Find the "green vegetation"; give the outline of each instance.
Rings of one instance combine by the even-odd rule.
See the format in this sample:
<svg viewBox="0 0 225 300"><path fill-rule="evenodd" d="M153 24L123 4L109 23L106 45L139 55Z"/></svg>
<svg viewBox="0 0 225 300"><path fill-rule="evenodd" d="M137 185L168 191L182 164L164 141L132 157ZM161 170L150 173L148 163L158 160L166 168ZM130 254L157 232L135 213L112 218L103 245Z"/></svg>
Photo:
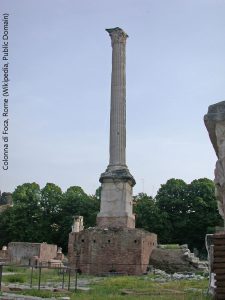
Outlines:
<svg viewBox="0 0 225 300"><path fill-rule="evenodd" d="M26 278L24 274L15 274L13 275L5 276L4 278L4 282L9 283L24 283L26 282Z"/></svg>
<svg viewBox="0 0 225 300"><path fill-rule="evenodd" d="M180 299L185 299L189 300L193 299L212 299L204 294L207 289L207 280L199 281L173 281L166 283L157 283L151 281L151 276L144 276L140 277L132 276L125 276L123 277L115 277L107 278L91 285L92 289L87 292L79 292L79 296L75 295L72 296L72 299L87 300L96 299L100 300L107 299L117 300L122 299L126 299L133 300L138 298L143 300L148 299L165 299L169 300Z"/></svg>
<svg viewBox="0 0 225 300"><path fill-rule="evenodd" d="M17 294L29 296L45 298L57 297L61 297L71 295L71 292L54 292L49 290L45 290L29 289L30 290L25 290L21 292L17 292Z"/></svg>
<svg viewBox="0 0 225 300"><path fill-rule="evenodd" d="M215 196L214 182L206 178L202 179L194 180L190 184L186 184L183 180L177 179L171 179L161 186L154 199L146 194L140 194L135 197L135 201L134 210L137 217L136 222L136 226L157 233L159 242L163 244L188 244L191 249L196 248L203 254L205 250L205 234L213 232L215 226L222 224L222 219L218 212Z"/></svg>
<svg viewBox="0 0 225 300"><path fill-rule="evenodd" d="M13 193L13 198L14 206L1 213L0 224L0 247L12 241L43 242L52 243L62 247L65 253L67 251L68 235L71 230L74 215L83 215L85 228L95 226L96 216L99 210L101 188L98 188L95 195L87 195L79 186L71 186L64 194L56 184L48 183L42 190L37 183L26 183L17 187ZM178 179L171 179L161 186L155 198L142 193L134 197L134 211L136 215L136 226L158 234L159 243L164 244L188 244L191 249L196 248L201 252L204 252L204 241L206 233L213 233L214 227L222 224L222 220L218 213L216 201L214 194L214 184L210 179L202 178L187 184L182 180Z"/></svg>
<svg viewBox="0 0 225 300"><path fill-rule="evenodd" d="M167 249L180 249L180 245L178 244L165 244L160 246L162 247L160 248Z"/></svg>
<svg viewBox="0 0 225 300"><path fill-rule="evenodd" d="M132 300L136 299L147 300L161 299L170 300L178 299L187 300L193 300L197 299L200 300L213 299L207 295L208 279L200 280L191 280L169 281L164 283L154 282L157 276L151 275L146 275L144 276L122 276L114 277L96 278L85 276L79 277L78 281L82 278L90 279L90 290L84 291L78 290L75 294L73 286L70 291L58 289L52 290L52 286L47 290L28 289L16 292L19 294L34 296L45 298L68 296L73 300L79 299L80 300L103 300L107 299L118 300ZM42 282L48 284L50 278L56 287L61 281L56 272L46 270ZM26 272L20 275L22 276L28 276L29 270ZM28 277L26 279L28 285L29 283Z"/></svg>
<svg viewBox="0 0 225 300"><path fill-rule="evenodd" d="M0 225L0 232L1 236L0 241L0 247L7 244L12 241L45 242L56 244L59 246L63 247L64 251L67 251L68 235L71 230L74 215L80 215L84 216L84 224L86 227L93 226L95 222L100 203L97 197L88 195L79 187L75 186L68 188L66 192L62 193L61 189L56 185L48 182L43 189L40 189L39 185L35 183L26 183L17 187L13 193L13 200L14 206L9 208L2 213L1 212Z"/></svg>
<svg viewBox="0 0 225 300"><path fill-rule="evenodd" d="M20 268L22 267L19 268L12 265L10 266L4 266L4 272L10 272L14 273L21 272L22 269L25 270L25 268Z"/></svg>
<svg viewBox="0 0 225 300"><path fill-rule="evenodd" d="M3 270L3 275L2 282L7 285L7 284L12 283L22 283L26 284L30 286L31 276L31 272L32 272L31 268L11 267L4 267ZM41 286L48 286L54 288L62 287L63 275L63 273L56 269L42 269L41 274ZM32 279L32 283L33 287L38 285L39 275L39 269L33 269ZM68 274L64 272L64 279L66 285L68 282ZM5 272L14 272L11 274L4 275ZM74 277L70 277L72 278L70 279L74 281Z"/></svg>

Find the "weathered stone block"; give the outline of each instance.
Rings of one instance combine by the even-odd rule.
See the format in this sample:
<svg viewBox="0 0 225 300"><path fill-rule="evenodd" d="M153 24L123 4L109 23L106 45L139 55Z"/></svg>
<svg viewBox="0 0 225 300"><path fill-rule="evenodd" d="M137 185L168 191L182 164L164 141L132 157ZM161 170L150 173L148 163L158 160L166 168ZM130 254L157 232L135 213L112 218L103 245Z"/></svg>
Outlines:
<svg viewBox="0 0 225 300"><path fill-rule="evenodd" d="M57 247L58 246L44 243L37 243L17 242L12 242L8 244L8 254L11 262L25 264L29 264L30 260L31 261L32 257L36 256L41 261L47 261L56 257L57 253Z"/></svg>
<svg viewBox="0 0 225 300"><path fill-rule="evenodd" d="M105 178L102 182L101 201L101 205L100 212L97 217L97 225L102 228L109 227L122 227L135 228L135 217L132 210L133 206L132 187L132 182L129 180L118 178L119 179L109 178Z"/></svg>

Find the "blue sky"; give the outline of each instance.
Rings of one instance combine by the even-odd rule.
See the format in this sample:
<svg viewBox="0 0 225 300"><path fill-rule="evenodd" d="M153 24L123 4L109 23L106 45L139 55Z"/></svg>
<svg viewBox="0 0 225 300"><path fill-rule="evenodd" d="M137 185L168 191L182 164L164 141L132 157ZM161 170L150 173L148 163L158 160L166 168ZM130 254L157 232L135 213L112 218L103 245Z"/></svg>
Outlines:
<svg viewBox="0 0 225 300"><path fill-rule="evenodd" d="M216 157L203 122L203 117L210 104L225 100L225 1L217 0L113 0L1 0L1 11L9 13L10 108L9 149L9 171L0 170L0 190L5 191L13 191L17 185L27 182L38 182L42 188L48 181L58 185L64 190L73 185L81 186L87 193L93 194L99 185L98 178L108 165L111 56L110 38L104 28L121 27L128 33L127 48L127 164L137 183L133 193L145 192L151 195L156 193L161 184L172 178L180 178L189 183L195 179L205 177L213 179L214 168Z"/></svg>

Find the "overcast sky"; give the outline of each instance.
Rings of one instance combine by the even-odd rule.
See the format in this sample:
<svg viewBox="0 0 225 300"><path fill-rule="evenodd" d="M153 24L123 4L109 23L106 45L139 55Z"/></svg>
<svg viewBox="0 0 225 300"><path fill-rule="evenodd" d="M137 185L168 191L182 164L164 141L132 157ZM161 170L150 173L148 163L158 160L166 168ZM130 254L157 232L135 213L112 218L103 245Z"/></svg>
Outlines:
<svg viewBox="0 0 225 300"><path fill-rule="evenodd" d="M9 13L9 75L10 79L9 126L9 171L2 171L3 154L1 141L1 153L0 190L12 192L18 185L28 182L37 182L42 187L48 182L52 182L60 186L64 192L71 185L81 186L88 194L93 194L99 185L98 179L108 166L111 62L111 43L105 28L120 27L129 35L127 43L127 164L137 183L133 193L145 192L151 195L156 193L161 184L172 178L179 178L189 183L193 180L204 177L213 179L216 157L203 122L203 117L209 105L225 99L225 0L98 0L1 0L1 13ZM3 101L1 96L1 115L2 113ZM3 27L1 22L1 37Z"/></svg>

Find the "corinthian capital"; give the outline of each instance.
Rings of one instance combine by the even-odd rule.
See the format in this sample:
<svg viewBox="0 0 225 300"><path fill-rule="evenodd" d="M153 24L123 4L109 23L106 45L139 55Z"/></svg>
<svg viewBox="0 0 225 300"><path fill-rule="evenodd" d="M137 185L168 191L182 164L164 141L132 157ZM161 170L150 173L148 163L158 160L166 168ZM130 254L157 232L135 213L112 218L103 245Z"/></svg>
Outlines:
<svg viewBox="0 0 225 300"><path fill-rule="evenodd" d="M125 45L126 41L126 40L128 36L121 28L117 27L116 28L108 29L105 30L109 33L109 34L111 38L112 44L113 45L115 43L124 43Z"/></svg>

